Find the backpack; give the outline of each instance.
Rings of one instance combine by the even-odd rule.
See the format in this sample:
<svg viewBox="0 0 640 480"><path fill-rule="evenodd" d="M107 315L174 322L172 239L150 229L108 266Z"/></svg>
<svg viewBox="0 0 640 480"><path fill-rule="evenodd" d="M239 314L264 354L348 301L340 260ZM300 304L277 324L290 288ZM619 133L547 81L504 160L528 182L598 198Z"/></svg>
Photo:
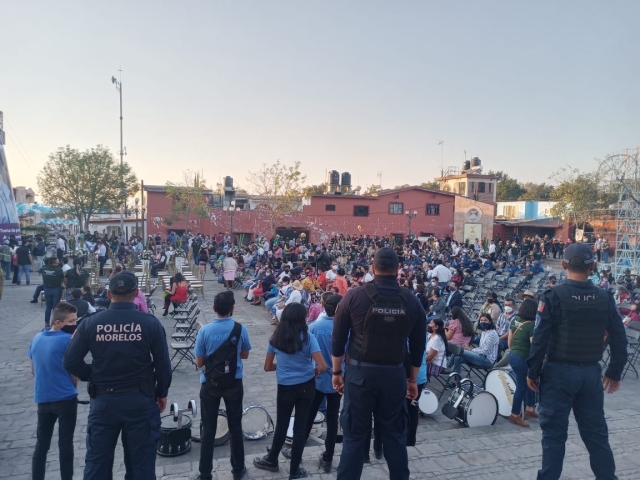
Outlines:
<svg viewBox="0 0 640 480"><path fill-rule="evenodd" d="M229 389L233 384L237 369L237 350L241 332L241 324L234 321L234 326L228 337L213 353L206 357L205 362L205 370L204 374L208 384L220 390Z"/></svg>
<svg viewBox="0 0 640 480"><path fill-rule="evenodd" d="M369 308L364 321L363 332L360 348L360 360L373 363L390 365L404 363L407 357L407 339L410 328L410 322L406 307L411 300L411 292L407 289L400 287L398 294L392 297L380 295L376 285L372 282L365 284L365 291L373 303Z"/></svg>

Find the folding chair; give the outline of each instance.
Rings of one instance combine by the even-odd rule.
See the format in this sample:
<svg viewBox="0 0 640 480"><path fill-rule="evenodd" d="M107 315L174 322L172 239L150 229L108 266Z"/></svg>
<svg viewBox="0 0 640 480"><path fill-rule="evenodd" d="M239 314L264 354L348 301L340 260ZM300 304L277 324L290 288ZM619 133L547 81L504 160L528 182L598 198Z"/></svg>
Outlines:
<svg viewBox="0 0 640 480"><path fill-rule="evenodd" d="M177 342L170 342L170 346L174 353L171 359L172 366L174 363L174 359L179 356L177 363L173 366L172 371L175 371L182 361L186 359L193 365L197 368L195 361L195 357L193 350L197 337L197 333L202 326L201 322L197 322L195 329L195 335L185 341Z"/></svg>
<svg viewBox="0 0 640 480"><path fill-rule="evenodd" d="M184 302L179 303L174 309L172 313L172 315L180 315L188 313L192 302L196 301L198 297L194 294L190 294L187 298L188 299Z"/></svg>
<svg viewBox="0 0 640 480"><path fill-rule="evenodd" d="M193 313L197 306L197 302L192 302L189 307L187 313L183 314L175 315L173 318L174 322L175 321L174 325L174 329L180 324L186 323L191 317L192 313Z"/></svg>
<svg viewBox="0 0 640 480"><path fill-rule="evenodd" d="M637 361L640 356L640 331L633 328L626 328L626 334L628 343L627 347L628 353L628 360L622 373L621 380L623 380L627 372L631 369L636 374L636 378L639 378L638 371L635 366L635 362Z"/></svg>
<svg viewBox="0 0 640 480"><path fill-rule="evenodd" d="M199 315L202 311L197 307L188 318L186 321L174 327L174 332L185 332L191 330L194 326L198 319Z"/></svg>

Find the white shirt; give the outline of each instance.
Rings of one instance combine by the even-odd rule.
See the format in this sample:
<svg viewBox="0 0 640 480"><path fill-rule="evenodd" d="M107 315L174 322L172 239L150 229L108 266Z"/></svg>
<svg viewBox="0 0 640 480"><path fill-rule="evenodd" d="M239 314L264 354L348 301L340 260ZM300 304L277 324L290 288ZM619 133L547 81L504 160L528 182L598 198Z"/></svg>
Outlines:
<svg viewBox="0 0 640 480"><path fill-rule="evenodd" d="M289 296L290 297L286 300L285 305L288 305L292 303L302 303L302 296L301 291L297 290L294 289Z"/></svg>
<svg viewBox="0 0 640 480"><path fill-rule="evenodd" d="M445 366L446 362L444 359L446 355L446 351L444 343L440 335L437 334L428 340L427 347L427 353L429 353L429 350L432 349L437 351L437 355L432 359L430 363L437 367Z"/></svg>
<svg viewBox="0 0 640 480"><path fill-rule="evenodd" d="M337 273L335 272L332 269L326 272L326 280L329 281L335 281L337 277Z"/></svg>
<svg viewBox="0 0 640 480"><path fill-rule="evenodd" d="M98 249L98 256L106 256L106 247L103 243Z"/></svg>
<svg viewBox="0 0 640 480"><path fill-rule="evenodd" d="M495 253L496 249L496 247L494 243L491 243L489 246L489 254L491 254Z"/></svg>
<svg viewBox="0 0 640 480"><path fill-rule="evenodd" d="M66 264L62 266L62 270L65 274L67 272L65 271L71 270L72 267L67 264Z"/></svg>
<svg viewBox="0 0 640 480"><path fill-rule="evenodd" d="M449 269L443 265L439 263L431 272L430 277L437 277L439 282L448 283L451 279L452 275Z"/></svg>
<svg viewBox="0 0 640 480"><path fill-rule="evenodd" d="M368 283L372 281L374 277L371 273L367 272L363 278L364 283Z"/></svg>
<svg viewBox="0 0 640 480"><path fill-rule="evenodd" d="M64 240L62 238L58 238L57 241L57 248L62 250L65 251L66 251L65 244Z"/></svg>

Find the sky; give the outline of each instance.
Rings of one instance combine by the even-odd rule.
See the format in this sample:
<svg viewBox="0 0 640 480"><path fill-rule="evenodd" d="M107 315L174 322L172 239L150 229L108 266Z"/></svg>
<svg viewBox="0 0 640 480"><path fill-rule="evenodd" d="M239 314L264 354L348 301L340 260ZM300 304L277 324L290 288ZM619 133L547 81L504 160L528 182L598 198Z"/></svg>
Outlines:
<svg viewBox="0 0 640 480"><path fill-rule="evenodd" d="M480 156L485 169L502 170L521 181L553 182L552 173L566 165L592 171L596 159L640 145L640 61L639 1L546 0L507 2L502 0L418 1L343 0L163 1L0 1L0 34L3 47L0 59L0 110L4 111L8 163L13 186L24 185L37 189L36 177L50 153L67 144L82 151L101 143L116 153L119 149L119 95L110 79L122 69L125 159L147 185L182 179L183 170L201 171L210 187L229 174L238 186L248 188L247 173L277 160L290 165L298 160L309 185L325 182L327 170L349 171L354 186L376 184L381 171L383 188L430 181L440 173L441 166L460 166L466 157Z"/></svg>

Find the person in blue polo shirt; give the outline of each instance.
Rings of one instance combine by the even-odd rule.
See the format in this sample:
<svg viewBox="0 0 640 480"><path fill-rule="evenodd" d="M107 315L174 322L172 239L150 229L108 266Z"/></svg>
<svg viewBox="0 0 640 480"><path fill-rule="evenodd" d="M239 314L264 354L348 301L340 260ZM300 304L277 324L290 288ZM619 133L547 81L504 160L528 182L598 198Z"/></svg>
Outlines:
<svg viewBox="0 0 640 480"><path fill-rule="evenodd" d="M201 389L200 393L203 430L198 479L207 480L212 479L213 458L214 446L220 400L224 399L230 436L232 473L234 480L240 480L246 473L242 427L241 423L243 407L243 360L248 358L251 345L247 328L242 324L240 332L240 337L237 343L237 363L235 381L231 387L226 389L220 389L207 382L204 372L200 374ZM212 354L224 343L232 332L235 322L232 317L235 303L233 291L225 291L217 294L214 299L213 309L217 317L213 322L201 328L197 336L194 353L196 357L196 363L199 368L203 367L208 356Z"/></svg>
<svg viewBox="0 0 640 480"><path fill-rule="evenodd" d="M59 443L60 474L62 480L71 480L73 476L73 467L74 453L73 440L77 414L77 379L66 370L63 364L63 357L75 330L77 317L77 308L66 302L60 302L53 311L51 328L38 333L32 341L28 353L31 363L32 374L35 376L34 399L38 407L37 439L32 461L32 479L37 480L44 480L47 454L49 449L56 421L59 429Z"/></svg>
<svg viewBox="0 0 640 480"><path fill-rule="evenodd" d="M306 308L301 303L291 303L284 308L279 324L269 342L264 368L265 372L276 371L277 377L277 420L271 448L267 456L255 458L253 462L256 468L275 472L279 471L278 457L285 440L292 411L295 406L295 417L293 429L293 441L291 455L290 479L306 478L307 472L300 465L305 442L306 426L310 407L316 391L315 377L326 371L327 367L315 336L309 332L306 320Z"/></svg>

